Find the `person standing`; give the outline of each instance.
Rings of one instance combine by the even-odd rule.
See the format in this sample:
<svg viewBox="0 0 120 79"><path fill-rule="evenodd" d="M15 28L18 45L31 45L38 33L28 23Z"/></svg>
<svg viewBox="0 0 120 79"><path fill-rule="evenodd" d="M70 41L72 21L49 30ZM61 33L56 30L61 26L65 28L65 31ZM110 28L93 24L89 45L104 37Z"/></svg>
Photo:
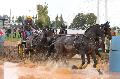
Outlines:
<svg viewBox="0 0 120 79"><path fill-rule="evenodd" d="M20 32L22 32L20 28L18 29L19 37L20 38L22 38L22 33Z"/></svg>
<svg viewBox="0 0 120 79"><path fill-rule="evenodd" d="M16 28L14 28L13 31L13 38L16 38Z"/></svg>

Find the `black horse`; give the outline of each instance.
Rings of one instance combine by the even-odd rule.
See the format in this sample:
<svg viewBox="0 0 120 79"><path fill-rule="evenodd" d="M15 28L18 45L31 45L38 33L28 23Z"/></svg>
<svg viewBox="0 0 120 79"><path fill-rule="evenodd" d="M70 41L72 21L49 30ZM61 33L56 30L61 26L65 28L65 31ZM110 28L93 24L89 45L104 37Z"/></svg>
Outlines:
<svg viewBox="0 0 120 79"><path fill-rule="evenodd" d="M87 64L91 63L90 62L90 54L92 56L94 63L93 67L96 67L97 63L96 56L96 52L95 51L97 50L98 46L97 44L99 44L100 40L104 40L104 30L105 29L101 28L101 26L97 24L93 26L92 26L88 29L86 30L82 38L81 38L78 36L75 40L75 47L78 51L79 54L81 54L82 62L81 69L83 65L84 67L85 61L85 54L87 57ZM80 52L82 49L82 53Z"/></svg>
<svg viewBox="0 0 120 79"><path fill-rule="evenodd" d="M49 57L47 55L50 53L48 52L52 52L52 48L51 50L52 46L52 44L51 46L53 38L54 36L53 37L54 33L53 30L45 29L44 28L42 32L37 34L38 35L32 35L31 44L32 42L32 47L34 50L34 54L37 54L35 55L40 54L42 59L43 56L45 59ZM30 42L30 40L27 41Z"/></svg>
<svg viewBox="0 0 120 79"><path fill-rule="evenodd" d="M64 58L71 58L76 54L81 54L82 63L81 68L85 63L85 55L87 56L88 64L90 63L90 55L91 55L94 61L94 65L92 66L96 67L97 63L96 56L96 54L100 55L99 54L95 52L98 48L98 44L102 41L99 40L104 40L105 36L105 34L108 24L108 22L107 22L103 25L99 25L97 24L93 26L86 30L84 35L71 36L67 37L69 36L62 36L58 38L57 39L55 42L55 44L54 44L57 55L56 58L60 58L59 57L63 59ZM89 52L91 49L92 53Z"/></svg>
<svg viewBox="0 0 120 79"><path fill-rule="evenodd" d="M84 35L86 36L82 39L85 41L84 44L86 46L87 52L85 50L88 62L89 65L90 61L90 55L91 55L94 61L94 63L93 67L96 67L97 63L96 56L97 54L100 58L101 56L98 50L100 47L101 49L101 45L104 46L101 44L104 44L105 38L106 37L108 37L109 40L111 40L112 36L111 34L109 22L104 23L106 24L98 25L98 24L86 30ZM82 61L84 61L83 65L85 62L85 60ZM87 39L88 37L88 41Z"/></svg>

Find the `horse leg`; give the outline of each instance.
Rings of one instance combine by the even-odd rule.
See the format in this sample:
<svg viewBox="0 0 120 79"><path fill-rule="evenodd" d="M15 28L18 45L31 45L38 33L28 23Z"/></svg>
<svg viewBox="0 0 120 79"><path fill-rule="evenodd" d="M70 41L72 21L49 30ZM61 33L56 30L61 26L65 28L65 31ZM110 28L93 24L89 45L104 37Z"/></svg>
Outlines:
<svg viewBox="0 0 120 79"><path fill-rule="evenodd" d="M97 65L96 54L94 50L91 55L94 62L93 66L95 69Z"/></svg>
<svg viewBox="0 0 120 79"><path fill-rule="evenodd" d="M90 55L91 51L87 51L89 52L86 51L87 62L87 64L84 64L82 68L86 69L84 68L86 68L89 63L90 65Z"/></svg>
<svg viewBox="0 0 120 79"><path fill-rule="evenodd" d="M85 53L84 51L81 55L82 64L81 64L79 68L82 69L85 63Z"/></svg>
<svg viewBox="0 0 120 79"><path fill-rule="evenodd" d="M106 52L105 49L106 51L104 41L101 45L102 51L104 54Z"/></svg>
<svg viewBox="0 0 120 79"><path fill-rule="evenodd" d="M87 58L87 64L90 64L90 55L88 54L86 54Z"/></svg>
<svg viewBox="0 0 120 79"><path fill-rule="evenodd" d="M52 56L55 52L54 47L54 45L52 45L48 48L48 52L47 57L53 58L52 57Z"/></svg>
<svg viewBox="0 0 120 79"><path fill-rule="evenodd" d="M96 55L98 55L100 59L98 59L99 62L101 62L101 55L98 50L95 50ZM97 67L97 70L99 74L102 74L101 70L100 70L99 65L96 66ZM99 60L100 60L100 61ZM99 64L100 64L100 63Z"/></svg>
<svg viewBox="0 0 120 79"><path fill-rule="evenodd" d="M48 49L46 57L47 60L51 55L51 53Z"/></svg>
<svg viewBox="0 0 120 79"><path fill-rule="evenodd" d="M95 50L97 56L98 55L101 59L101 55L98 50Z"/></svg>
<svg viewBox="0 0 120 79"><path fill-rule="evenodd" d="M97 48L95 51L96 55L98 55L98 60L101 60L101 55L98 50Z"/></svg>

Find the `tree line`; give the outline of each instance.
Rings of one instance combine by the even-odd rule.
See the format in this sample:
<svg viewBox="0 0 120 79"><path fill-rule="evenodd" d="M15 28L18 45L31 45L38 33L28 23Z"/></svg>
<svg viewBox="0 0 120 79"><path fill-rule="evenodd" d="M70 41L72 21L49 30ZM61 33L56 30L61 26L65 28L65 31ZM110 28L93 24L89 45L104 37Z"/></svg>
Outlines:
<svg viewBox="0 0 120 79"><path fill-rule="evenodd" d="M43 5L39 5L41 4L37 5L37 16L32 18L36 19L35 20L35 24L40 28L49 27L57 28L60 28L62 24L63 25L66 26L66 23L63 18L62 13L59 17L57 14L55 20L51 21L49 16L48 13L48 5L47 4ZM84 29L82 30L86 29L91 26L95 24L96 24L97 17L96 16L94 13L88 13L86 14L82 13L78 13L74 18L71 24L69 25L71 26L67 26L68 28L73 29L73 28L78 29ZM17 22L23 22L21 21L25 18L23 16L19 16L17 20Z"/></svg>

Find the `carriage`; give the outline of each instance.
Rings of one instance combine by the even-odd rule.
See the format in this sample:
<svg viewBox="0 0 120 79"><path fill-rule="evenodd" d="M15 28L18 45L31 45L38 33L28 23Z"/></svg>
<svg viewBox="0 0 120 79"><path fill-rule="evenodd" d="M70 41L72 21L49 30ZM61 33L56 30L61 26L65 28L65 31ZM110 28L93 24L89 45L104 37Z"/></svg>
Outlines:
<svg viewBox="0 0 120 79"><path fill-rule="evenodd" d="M90 62L90 55L92 56L94 63L94 65L92 66L96 67L97 63L96 56L97 54L100 58L102 56L99 53L98 49L101 48L101 43L103 46L104 42L104 39L107 35L108 39L111 39L111 34L110 30L111 31L109 27L110 27L108 22L104 23L106 24L100 25L97 24L92 27L91 27L85 31L85 33L81 35L72 35L68 36L65 34L61 34L59 35L55 34L55 35L50 31L52 30L47 30L47 31L45 30L35 38L32 41L32 46L30 45L27 46L26 41L25 42L21 42L21 43L18 47L20 51L18 52L23 54L21 55L23 56L26 52L26 50L30 50L27 52L31 54L31 51L34 51L34 48L32 47L35 47L35 52L36 54L38 53L43 54L46 56L43 58L49 58L49 57L54 55L55 59L61 59L62 57L62 60L71 58L76 54L80 54L81 56L82 62L82 66L80 67L84 66L85 62L85 54L87 57L87 64L91 63ZM74 49L73 52L69 51L70 49ZM44 53L39 51L43 50L44 52ZM103 48L104 50L104 45ZM34 40L34 44L33 42ZM42 55L41 57L43 57ZM40 48L42 49L39 49ZM53 53L55 54L52 54Z"/></svg>
<svg viewBox="0 0 120 79"><path fill-rule="evenodd" d="M26 42L27 38L32 34L32 29L31 29L33 26L33 22L32 17L28 16L24 21L23 23L23 27L21 28L22 32L21 31L22 37L22 38L19 44L18 45L18 52L19 56L22 56L23 57L25 52L27 51L25 50L30 50L31 49L31 45L28 45Z"/></svg>

